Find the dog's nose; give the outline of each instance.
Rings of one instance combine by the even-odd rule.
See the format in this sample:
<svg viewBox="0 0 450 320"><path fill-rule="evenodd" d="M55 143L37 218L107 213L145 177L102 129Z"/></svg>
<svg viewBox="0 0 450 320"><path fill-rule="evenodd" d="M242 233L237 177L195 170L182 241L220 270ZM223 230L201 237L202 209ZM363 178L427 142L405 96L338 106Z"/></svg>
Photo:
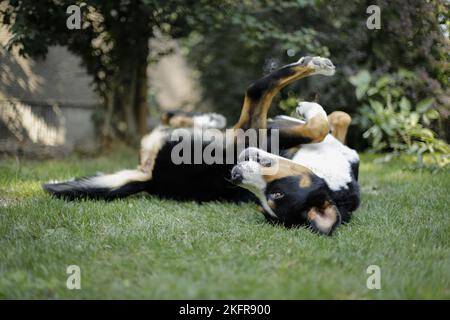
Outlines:
<svg viewBox="0 0 450 320"><path fill-rule="evenodd" d="M243 174L241 170L238 168L236 167L232 169L231 176L231 182L235 184L238 184L242 182L243 178Z"/></svg>

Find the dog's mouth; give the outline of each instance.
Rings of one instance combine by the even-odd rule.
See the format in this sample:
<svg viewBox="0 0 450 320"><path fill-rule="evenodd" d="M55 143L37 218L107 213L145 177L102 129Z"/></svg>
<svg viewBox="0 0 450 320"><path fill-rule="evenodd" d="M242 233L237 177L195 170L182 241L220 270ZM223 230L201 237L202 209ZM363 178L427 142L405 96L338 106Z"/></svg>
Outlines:
<svg viewBox="0 0 450 320"><path fill-rule="evenodd" d="M253 161L245 161L234 166L231 172L230 182L238 186L246 189L258 196L260 199L267 185L263 178L260 171L260 165Z"/></svg>
<svg viewBox="0 0 450 320"><path fill-rule="evenodd" d="M233 168L231 172L231 177L230 181L234 184L247 188L248 187L255 187L261 191L266 185L264 178L264 174L272 174L272 171L276 171L278 167L278 162L276 161L274 156L262 150L255 148L247 148L241 152L238 158L238 163Z"/></svg>

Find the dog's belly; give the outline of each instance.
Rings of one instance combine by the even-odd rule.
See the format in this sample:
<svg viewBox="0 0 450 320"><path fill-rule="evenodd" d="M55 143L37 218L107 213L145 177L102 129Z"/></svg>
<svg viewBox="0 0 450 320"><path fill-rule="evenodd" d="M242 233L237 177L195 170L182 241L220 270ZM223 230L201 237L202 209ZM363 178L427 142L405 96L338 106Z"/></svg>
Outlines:
<svg viewBox="0 0 450 320"><path fill-rule="evenodd" d="M312 171L318 176L324 179L331 190L336 191L349 188L347 187L354 179L352 172L352 163L360 161L359 160L356 152L343 145L331 135L329 134L321 143L302 145L300 149L296 152L292 159L294 161L306 167Z"/></svg>

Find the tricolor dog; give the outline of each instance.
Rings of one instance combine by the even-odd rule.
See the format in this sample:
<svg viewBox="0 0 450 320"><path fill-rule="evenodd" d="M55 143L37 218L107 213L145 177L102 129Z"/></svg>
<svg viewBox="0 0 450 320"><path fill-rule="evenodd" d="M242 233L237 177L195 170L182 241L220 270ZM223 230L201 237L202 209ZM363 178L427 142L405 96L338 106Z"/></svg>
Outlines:
<svg viewBox="0 0 450 320"><path fill-rule="evenodd" d="M141 140L140 163L136 169L75 179L70 181L46 184L42 187L53 195L69 199L83 198L110 199L123 197L140 192L147 192L161 197L182 200L208 201L213 200L238 201L257 201L261 206L261 210L268 221L288 226L307 225L314 231L329 235L343 222L347 222L359 204L358 168L359 158L356 152L344 145L346 135L351 119L345 112L334 112L328 116L320 104L309 102L299 102L296 112L305 120L284 116L268 119L267 114L273 98L282 88L298 79L314 75L332 76L336 68L329 59L318 57L303 57L298 62L286 65L250 85L246 92L240 118L231 129L222 132L216 129L224 126L224 119L220 115L171 113L162 116L162 124ZM175 163L172 157L182 141L187 142L201 152L206 152L214 145L215 154L232 150L231 161L197 164L193 162ZM266 138L276 137L279 152L274 152L273 139L267 139L269 143L263 150L259 145L245 148L240 153L238 148L230 148L242 142L241 132L257 130L265 133ZM215 131L198 145L199 131L209 133ZM182 131L192 133L186 138L172 139ZM196 152L191 152L187 157L195 157Z"/></svg>
<svg viewBox="0 0 450 320"><path fill-rule="evenodd" d="M188 112L177 110L173 111L166 111L161 113L160 119L162 125L171 127L172 128L187 128L191 127L204 128L209 128L224 129L226 126L226 118L220 114L214 113Z"/></svg>

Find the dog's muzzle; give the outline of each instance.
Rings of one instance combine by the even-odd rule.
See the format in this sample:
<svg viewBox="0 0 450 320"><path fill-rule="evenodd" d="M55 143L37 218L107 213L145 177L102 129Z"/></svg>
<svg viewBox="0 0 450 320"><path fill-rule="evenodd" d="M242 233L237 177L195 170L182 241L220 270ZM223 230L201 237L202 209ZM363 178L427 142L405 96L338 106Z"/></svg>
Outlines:
<svg viewBox="0 0 450 320"><path fill-rule="evenodd" d="M231 181L232 183L237 185L242 183L244 177L243 172L241 168L238 167L240 166L236 166L232 169L231 174Z"/></svg>

